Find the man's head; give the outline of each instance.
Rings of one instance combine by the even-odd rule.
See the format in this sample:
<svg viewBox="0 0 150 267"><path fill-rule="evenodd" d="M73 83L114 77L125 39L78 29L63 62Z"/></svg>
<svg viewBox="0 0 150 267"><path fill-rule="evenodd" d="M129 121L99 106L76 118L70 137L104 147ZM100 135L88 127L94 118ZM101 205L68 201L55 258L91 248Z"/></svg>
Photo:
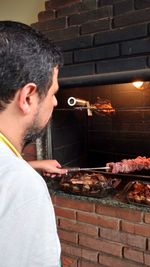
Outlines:
<svg viewBox="0 0 150 267"><path fill-rule="evenodd" d="M14 96L17 90L21 88L26 84L32 82L37 85L37 92L40 94L46 93L51 84L52 80L52 76L54 67L62 64L60 52L56 48L48 39L41 34L37 32L30 27L21 23L9 21L0 21L0 107L2 110L6 103L8 103Z"/></svg>
<svg viewBox="0 0 150 267"><path fill-rule="evenodd" d="M38 105L38 109L32 105L34 116L32 124L26 127L26 136L31 135L32 129L34 133L41 130L46 124L53 110L53 107L57 105L57 101L55 97L55 94L58 89L57 77L59 65L62 65L62 56L59 50L45 37L40 33L32 29L31 27L21 23L9 21L0 21L0 112L3 112L14 100L17 95L21 104L19 104L23 111L26 112L25 108L27 108L27 105L24 107L24 101L30 104L31 102L29 95L36 94ZM49 115L43 115L47 112L49 108ZM41 113L43 108L43 114Z"/></svg>

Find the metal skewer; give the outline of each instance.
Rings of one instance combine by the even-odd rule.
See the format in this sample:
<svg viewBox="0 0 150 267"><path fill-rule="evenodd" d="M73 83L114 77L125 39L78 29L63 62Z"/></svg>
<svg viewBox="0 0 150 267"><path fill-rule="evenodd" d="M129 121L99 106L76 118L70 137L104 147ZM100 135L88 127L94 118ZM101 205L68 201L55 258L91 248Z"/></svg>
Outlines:
<svg viewBox="0 0 150 267"><path fill-rule="evenodd" d="M109 167L97 167L93 168L95 167L91 168L87 168L73 167L67 168L65 166L65 169L67 169L68 172L73 172L84 171L99 170L108 170L111 168Z"/></svg>
<svg viewBox="0 0 150 267"><path fill-rule="evenodd" d="M85 110L90 109L94 111L101 111L105 110L112 111L112 108L97 108L93 106L89 106L91 107L81 107L65 108L55 108L55 110L60 111L68 111L81 110ZM133 111L131 112L146 111L150 111L150 106L146 107L138 107L122 108L115 108L113 109L117 112L122 112L126 111L129 112Z"/></svg>

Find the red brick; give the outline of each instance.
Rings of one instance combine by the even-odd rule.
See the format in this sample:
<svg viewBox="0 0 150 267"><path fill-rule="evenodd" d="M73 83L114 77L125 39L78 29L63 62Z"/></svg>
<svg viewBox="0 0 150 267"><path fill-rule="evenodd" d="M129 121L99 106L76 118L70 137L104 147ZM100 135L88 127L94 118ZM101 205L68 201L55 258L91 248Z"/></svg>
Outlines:
<svg viewBox="0 0 150 267"><path fill-rule="evenodd" d="M56 196L55 195L51 195L51 199L54 206L55 204L55 200Z"/></svg>
<svg viewBox="0 0 150 267"><path fill-rule="evenodd" d="M64 209L60 207L55 207L54 205L55 211L56 216L67 218L75 220L76 218L76 214L74 210Z"/></svg>
<svg viewBox="0 0 150 267"><path fill-rule="evenodd" d="M80 35L80 26L78 25L70 27L69 27L65 29L50 31L43 31L44 34L52 41L61 41L69 39L74 39L79 37ZM81 72L85 72L84 70ZM86 66L83 67L86 68ZM61 75L60 76L61 78Z"/></svg>
<svg viewBox="0 0 150 267"><path fill-rule="evenodd" d="M87 262L87 261L82 260L78 262L78 267L105 267L96 263Z"/></svg>
<svg viewBox="0 0 150 267"><path fill-rule="evenodd" d="M40 31L48 31L48 32L52 31L66 28L67 24L67 20L64 16L64 18L52 19L41 22L35 23L32 24L32 27L39 30Z"/></svg>
<svg viewBox="0 0 150 267"><path fill-rule="evenodd" d="M96 262L98 261L98 253L99 252L90 250L84 249L82 249L82 258L88 260Z"/></svg>
<svg viewBox="0 0 150 267"><path fill-rule="evenodd" d="M61 242L61 248L63 255L64 253L70 256L72 256L81 257L82 253L82 249L81 248L76 246L72 246L72 244L67 244L63 242Z"/></svg>
<svg viewBox="0 0 150 267"><path fill-rule="evenodd" d="M146 253L144 253L144 263L148 266L150 266L150 254Z"/></svg>
<svg viewBox="0 0 150 267"><path fill-rule="evenodd" d="M54 19L55 17L55 10L50 10L52 11L42 11L38 13L38 18L39 22L43 22L47 20Z"/></svg>
<svg viewBox="0 0 150 267"><path fill-rule="evenodd" d="M124 221L122 221L122 231L138 235L149 237L150 235L150 226L145 224L135 224Z"/></svg>
<svg viewBox="0 0 150 267"><path fill-rule="evenodd" d="M122 250L123 246L122 244L118 244L113 242L105 241L104 240L91 238L84 235L80 235L79 233L79 245L85 246L89 248L94 249L98 251L105 252L112 255L122 257Z"/></svg>
<svg viewBox="0 0 150 267"><path fill-rule="evenodd" d="M144 222L148 224L150 224L150 213L145 213L144 216Z"/></svg>
<svg viewBox="0 0 150 267"><path fill-rule="evenodd" d="M85 213L77 212L77 220L80 221L85 222L90 224L94 224L100 226L102 226L108 228L115 229L119 229L119 222L120 220L118 219L105 216L98 216L97 214L91 213Z"/></svg>
<svg viewBox="0 0 150 267"><path fill-rule="evenodd" d="M124 259L120 259L116 257L106 255L102 254L101 256L100 254L99 260L100 264L103 264L104 266L111 267L144 267L143 264L141 265L142 264L138 265L138 264Z"/></svg>
<svg viewBox="0 0 150 267"><path fill-rule="evenodd" d="M64 230L58 229L58 233L60 240L63 240L68 241L73 243L77 243L78 241L78 234L71 232L66 231Z"/></svg>
<svg viewBox="0 0 150 267"><path fill-rule="evenodd" d="M64 256L64 254L67 255L77 257L81 257L82 253L82 249L80 247L76 246L72 246L72 244L67 244L63 242L61 242L61 249Z"/></svg>
<svg viewBox="0 0 150 267"><path fill-rule="evenodd" d="M96 207L96 211L98 214L102 214L105 215L119 218L128 220L129 221L138 222L142 222L143 220L143 213L139 211L134 211L136 210L122 208L111 206L97 205Z"/></svg>
<svg viewBox="0 0 150 267"><path fill-rule="evenodd" d="M61 260L62 267L77 267L77 259L70 257L62 255Z"/></svg>
<svg viewBox="0 0 150 267"><path fill-rule="evenodd" d="M95 208L95 204L94 203L90 203L86 201L76 200L71 199L71 198L59 196L55 196L55 200L54 201L55 205L62 207L68 208L76 210L82 210L88 212L93 212Z"/></svg>
<svg viewBox="0 0 150 267"><path fill-rule="evenodd" d="M131 260L136 261L134 262L144 263L144 256L142 251L136 250L133 249L128 247L124 247L123 252L124 257Z"/></svg>
<svg viewBox="0 0 150 267"><path fill-rule="evenodd" d="M146 243L147 239L144 237L138 235L126 233L119 231L109 230L111 229L100 228L100 237L104 238L104 239L113 241L121 243L128 245L132 247L136 247L141 249L144 250L146 249Z"/></svg>
<svg viewBox="0 0 150 267"><path fill-rule="evenodd" d="M62 251L62 252L71 256L76 256L81 257L88 260L92 261L97 262L98 254L98 252L91 250L89 250L77 247L78 246L73 246L69 244L70 245L63 243L61 243Z"/></svg>
<svg viewBox="0 0 150 267"><path fill-rule="evenodd" d="M60 225L59 223L60 228L67 229L70 231L76 232L79 233L85 233L85 234L94 236L98 236L98 228L94 226L90 225L83 224L74 222L75 221L72 221L60 219Z"/></svg>

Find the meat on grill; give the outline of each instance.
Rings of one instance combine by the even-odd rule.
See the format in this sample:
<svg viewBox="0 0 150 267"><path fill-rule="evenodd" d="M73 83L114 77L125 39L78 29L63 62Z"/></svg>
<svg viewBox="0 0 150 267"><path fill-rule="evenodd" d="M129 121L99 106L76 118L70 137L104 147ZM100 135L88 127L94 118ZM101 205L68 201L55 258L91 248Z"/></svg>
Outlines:
<svg viewBox="0 0 150 267"><path fill-rule="evenodd" d="M61 188L62 189L66 191L70 190L70 191L78 193L77 192L83 193L85 192L94 193L99 192L108 188L113 187L113 181L112 181L108 179L103 175L99 173L90 173L92 174L86 173L80 173L80 172L70 177L66 176L63 177L60 184Z"/></svg>
<svg viewBox="0 0 150 267"><path fill-rule="evenodd" d="M103 99L99 97L97 97L97 101L94 105L95 108L96 106L97 112L104 114L112 114L116 111L115 110L112 106L110 100L106 99Z"/></svg>
<svg viewBox="0 0 150 267"><path fill-rule="evenodd" d="M146 184L142 182L136 181L133 185L131 189L128 193L127 196L129 200L134 202L141 203L150 204L150 184Z"/></svg>
<svg viewBox="0 0 150 267"><path fill-rule="evenodd" d="M138 156L137 158L133 159L124 159L119 162L110 162L105 165L108 167L110 167L110 169L109 171L116 174L119 173L130 173L136 171L144 170L149 170L150 168L150 158L149 158Z"/></svg>

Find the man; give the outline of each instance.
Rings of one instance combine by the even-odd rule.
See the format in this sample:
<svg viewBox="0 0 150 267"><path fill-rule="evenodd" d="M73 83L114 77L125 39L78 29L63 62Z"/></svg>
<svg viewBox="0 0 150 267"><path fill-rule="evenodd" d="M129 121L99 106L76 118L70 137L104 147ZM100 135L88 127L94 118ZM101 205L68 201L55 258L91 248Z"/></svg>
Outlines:
<svg viewBox="0 0 150 267"><path fill-rule="evenodd" d="M22 149L27 142L34 139L40 134L50 118L54 107L58 104L55 95L58 89L58 73L61 62L61 54L47 39L27 25L20 23L9 21L0 21L0 267L56 267L60 266L60 245L57 233L54 212L49 194L45 183L43 179L26 161L21 158Z"/></svg>

